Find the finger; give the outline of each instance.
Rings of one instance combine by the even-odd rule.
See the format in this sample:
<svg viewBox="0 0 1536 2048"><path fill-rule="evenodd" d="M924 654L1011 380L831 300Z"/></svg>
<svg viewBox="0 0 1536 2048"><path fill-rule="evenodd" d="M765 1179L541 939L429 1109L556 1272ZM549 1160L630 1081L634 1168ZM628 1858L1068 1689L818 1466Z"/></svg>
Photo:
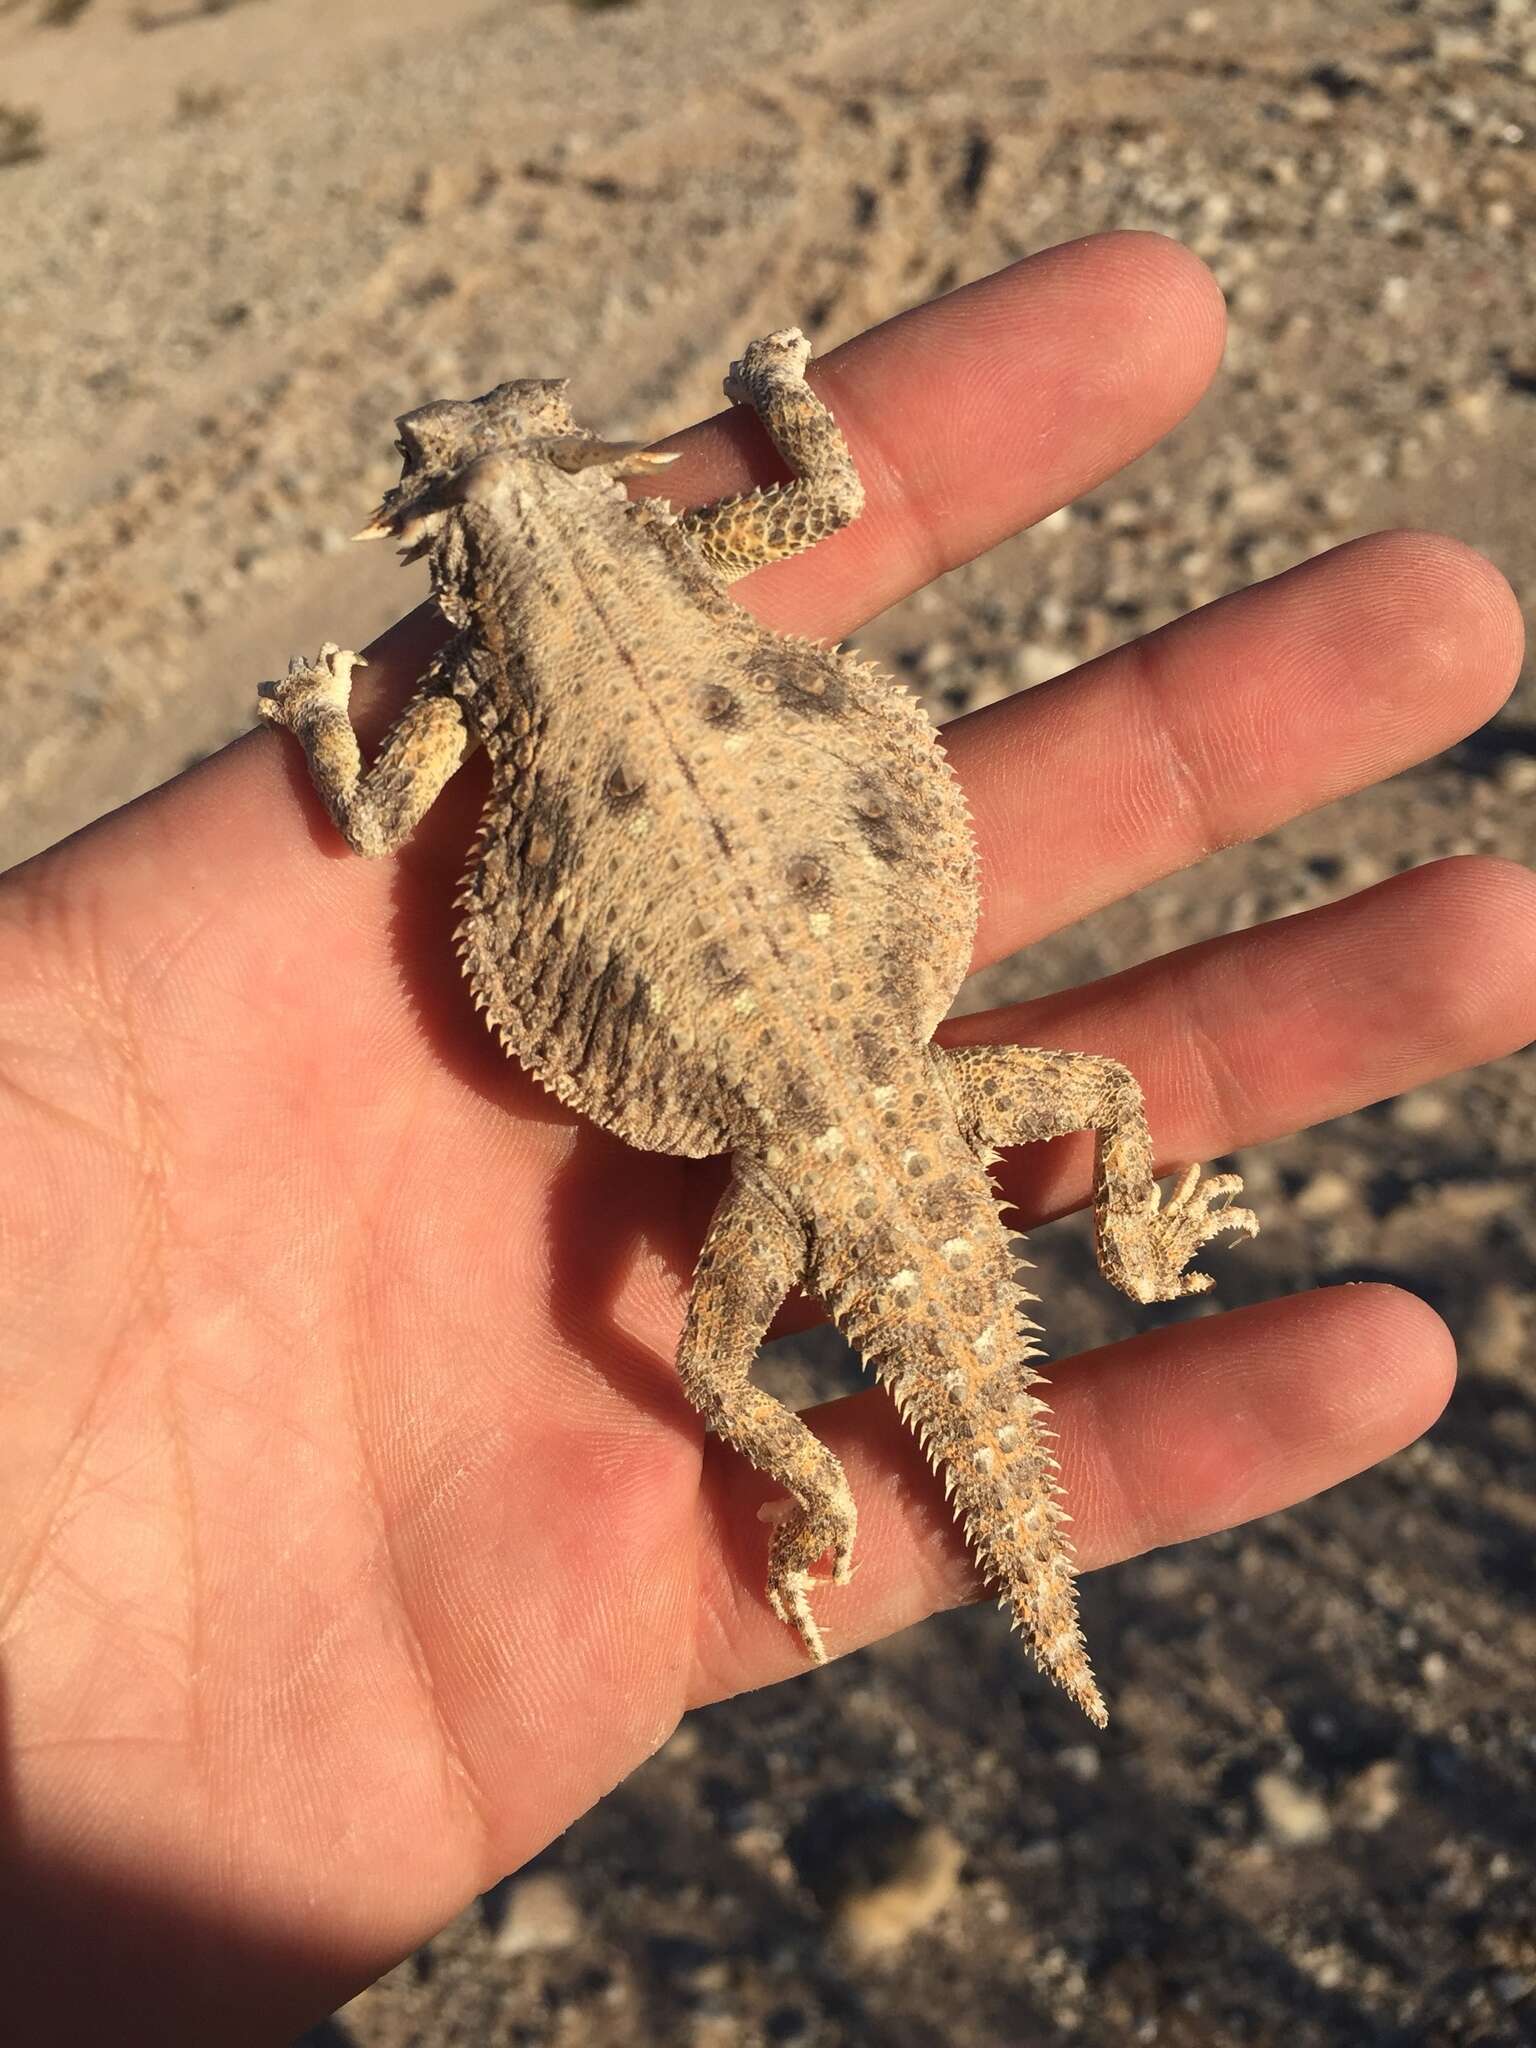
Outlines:
<svg viewBox="0 0 1536 2048"><path fill-rule="evenodd" d="M957 721L945 729L945 748L965 783L982 855L983 912L975 959L989 962L1219 848L1243 841L1435 753L1493 715L1519 675L1523 638L1520 612L1505 580L1486 560L1452 540L1420 533L1387 533L1352 542L1261 585L1216 603L1024 696Z"/></svg>
<svg viewBox="0 0 1536 2048"><path fill-rule="evenodd" d="M1062 1369L1050 1393L1079 1563L1088 1570L1247 1520L1310 1496L1401 1448L1428 1427L1445 1403L1454 1373L1454 1348L1441 1320L1417 1298L1387 1286L1348 1286L1165 1328L1084 1356ZM834 1654L886 1635L940 1608L977 1596L975 1578L938 1481L884 1392L874 1390L811 1411L811 1425L842 1461L861 1515L852 1585L816 1590L816 1613ZM758 1515L770 1492L728 1449L712 1444L708 1453L700 1627L693 1705L793 1674L804 1666L797 1642L772 1617L761 1594L767 1539ZM1091 1645L1112 1669L1113 1645Z"/></svg>
<svg viewBox="0 0 1536 2048"><path fill-rule="evenodd" d="M736 586L734 594L773 627L835 638L924 583L1070 501L1150 447L1193 407L1219 363L1226 322L1220 292L1203 263L1177 244L1150 233L1112 233L1052 248L886 322L816 360L809 375L848 438L865 487L866 506L856 523L795 559L762 570ZM664 477L634 488L684 506L727 496L783 476L767 438L749 414L733 408L660 444L681 452ZM417 673L444 630L432 609L425 606L369 649L371 685L393 691Z"/></svg>
<svg viewBox="0 0 1536 2048"><path fill-rule="evenodd" d="M1153 445L1193 407L1217 368L1225 332L1224 302L1209 272L1187 249L1153 234L1122 232L1095 236L1050 249L883 323L814 362L809 375L849 441L866 493L865 509L853 525L801 556L745 578L736 593L771 626L835 638L931 579L1079 496ZM678 502L701 503L783 475L759 426L744 409L736 408L662 445L683 451L654 492Z"/></svg>
<svg viewBox="0 0 1536 2048"><path fill-rule="evenodd" d="M1124 1061L1144 1090L1161 1170L1276 1137L1515 1050L1536 1038L1536 874L1506 861L1463 856L1413 870L1337 903L1203 943L1075 990L960 1020L942 1032L945 1044L1010 1043L1097 1051ZM1001 1185L1026 1222L1038 1222L1083 1204L1089 1195L1093 1142L1076 1137L1007 1154Z"/></svg>

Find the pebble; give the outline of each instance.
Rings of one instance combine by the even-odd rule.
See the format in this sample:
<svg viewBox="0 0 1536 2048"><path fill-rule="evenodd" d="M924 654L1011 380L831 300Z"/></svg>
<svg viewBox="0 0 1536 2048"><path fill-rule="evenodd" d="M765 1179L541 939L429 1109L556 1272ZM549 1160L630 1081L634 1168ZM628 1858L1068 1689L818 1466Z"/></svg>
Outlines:
<svg viewBox="0 0 1536 2048"><path fill-rule="evenodd" d="M1009 666L1013 680L1018 686L1031 687L1052 679L1073 666L1073 658L1065 649L1044 642L1025 642L1014 651Z"/></svg>
<svg viewBox="0 0 1536 2048"><path fill-rule="evenodd" d="M1059 1768L1082 1783L1092 1783L1099 1777L1102 1767L1102 1751L1092 1744L1079 1744L1060 1750L1055 1761Z"/></svg>
<svg viewBox="0 0 1536 2048"><path fill-rule="evenodd" d="M536 1873L516 1881L505 1895L505 1912L491 1942L497 1955L508 1957L569 1947L581 1937L582 1923L578 1903L567 1881L556 1873Z"/></svg>
<svg viewBox="0 0 1536 2048"><path fill-rule="evenodd" d="M1325 1221L1338 1216L1352 1207L1356 1200L1356 1189L1343 1174L1331 1169L1324 1169L1307 1181L1292 1199L1293 1212L1307 1221Z"/></svg>
<svg viewBox="0 0 1536 2048"><path fill-rule="evenodd" d="M1517 1377L1523 1372L1529 1339L1529 1300L1510 1284L1498 1281L1487 1289L1474 1315L1466 1340L1466 1356L1483 1372L1506 1378Z"/></svg>
<svg viewBox="0 0 1536 2048"><path fill-rule="evenodd" d="M1329 1839L1333 1825L1328 1805L1320 1795L1278 1770L1259 1774L1253 1785L1253 1797L1258 1816L1265 1832L1271 1840L1285 1847L1302 1847Z"/></svg>
<svg viewBox="0 0 1536 2048"><path fill-rule="evenodd" d="M685 1718L657 1753L672 1762L679 1763L692 1761L697 1755L701 1746L698 1728L692 1720Z"/></svg>
<svg viewBox="0 0 1536 2048"><path fill-rule="evenodd" d="M1394 1758L1383 1758L1369 1765L1348 1781L1339 1798L1340 1819L1346 1824L1368 1833L1378 1830L1394 1817L1401 1807L1403 1795L1404 1771L1401 1762Z"/></svg>
<svg viewBox="0 0 1536 2048"><path fill-rule="evenodd" d="M1442 1096L1429 1089L1418 1089L1397 1100L1391 1108L1392 1121L1401 1129L1416 1134L1426 1134L1440 1129L1446 1124L1450 1113L1448 1104Z"/></svg>
<svg viewBox="0 0 1536 2048"><path fill-rule="evenodd" d="M837 1901L831 1914L834 1932L854 1953L866 1957L892 1953L939 1916L957 1895L964 1851L950 1831L938 1822L916 1825L903 1842L885 1842L884 1871L879 1879L851 1887Z"/></svg>
<svg viewBox="0 0 1536 2048"><path fill-rule="evenodd" d="M1470 1180L1450 1182L1434 1190L1434 1205L1440 1214L1456 1222L1476 1226L1495 1219L1524 1202L1524 1192L1516 1181Z"/></svg>

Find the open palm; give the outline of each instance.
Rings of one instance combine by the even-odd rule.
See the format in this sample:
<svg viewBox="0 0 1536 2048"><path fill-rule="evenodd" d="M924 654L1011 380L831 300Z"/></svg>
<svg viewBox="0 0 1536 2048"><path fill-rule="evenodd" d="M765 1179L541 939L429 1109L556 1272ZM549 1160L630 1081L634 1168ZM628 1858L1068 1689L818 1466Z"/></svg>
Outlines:
<svg viewBox="0 0 1536 2048"><path fill-rule="evenodd" d="M82 2037L113 1997L112 2038L276 2040L371 1977L545 1842L655 1748L687 1706L793 1672L801 1652L763 1604L763 1484L702 1434L671 1372L689 1267L719 1184L713 1168L633 1153L562 1112L482 1032L452 962L450 905L479 790L472 767L394 863L354 860L319 813L295 753L261 733L9 877L0 892L0 1273L0 1617L4 1648L4 1915L54 2039ZM983 845L982 959L995 958L1173 868L1432 753L1491 713L1518 666L1519 620L1500 577L1453 542L1400 534L1359 542L950 730ZM853 445L871 500L857 526L742 592L770 623L832 636L1103 478L1168 429L1198 396L1220 353L1220 300L1194 259L1155 239L1123 235L1053 251L885 327L829 357L814 375ZM1469 859L1413 872L1346 902L951 1032L1112 1052L1141 1077L1164 1162L1218 1155L1504 1051L1529 1035L1536 891L1521 870ZM1080 1553L1088 1567L1299 1499L1399 1446L1432 1420L1449 1387L1450 1341L1427 1308L1390 1288L1309 1295L1148 1335L1052 1376ZM967 1596L969 1572L939 1490L878 1392L819 1413L863 1510L856 1583L819 1599L833 1649L848 1648ZM741 487L764 456L751 422L728 418L685 437L666 491L681 503ZM1073 1141L1015 1160L1010 1190L1026 1223L1084 1199L1087 1150ZM371 653L376 716L401 701L431 632L416 618Z"/></svg>

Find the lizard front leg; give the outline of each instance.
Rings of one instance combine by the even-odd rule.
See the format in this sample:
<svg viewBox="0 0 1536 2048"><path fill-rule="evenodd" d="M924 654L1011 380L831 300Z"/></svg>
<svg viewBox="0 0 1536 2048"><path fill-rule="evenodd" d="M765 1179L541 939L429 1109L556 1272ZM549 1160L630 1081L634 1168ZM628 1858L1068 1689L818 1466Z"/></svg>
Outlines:
<svg viewBox="0 0 1536 2048"><path fill-rule="evenodd" d="M257 709L264 719L293 733L304 747L314 785L332 818L355 852L378 857L396 849L415 827L448 779L479 743L464 706L452 693L458 660L452 647L440 655L400 714L365 773L349 710L352 671L363 664L360 656L326 642L313 664L295 656L287 677L261 685Z"/></svg>
<svg viewBox="0 0 1536 2048"><path fill-rule="evenodd" d="M839 1461L792 1411L752 1384L749 1374L759 1346L784 1297L806 1272L806 1235L749 1167L740 1162L713 1218L698 1261L678 1362L683 1388L710 1428L786 1491L793 1503L778 1521L771 1539L767 1594L775 1615L798 1632L812 1661L825 1662L826 1650L808 1603L816 1566L830 1550L835 1584L848 1582L856 1521L854 1502Z"/></svg>
<svg viewBox="0 0 1536 2048"><path fill-rule="evenodd" d="M804 381L811 346L797 329L783 329L750 344L724 380L726 397L753 408L796 480L684 512L679 522L712 565L730 579L763 565L798 553L855 519L863 507L863 489L846 442L830 414Z"/></svg>
<svg viewBox="0 0 1536 2048"><path fill-rule="evenodd" d="M977 1147L1009 1147L1091 1129L1097 1136L1093 1201L1099 1269L1114 1286L1143 1303L1203 1292L1213 1284L1209 1275L1184 1269L1204 1244L1227 1231L1252 1237L1260 1226L1252 1210L1229 1205L1243 1185L1238 1175L1215 1175L1202 1180L1199 1166L1186 1167L1166 1201L1154 1175L1154 1155L1140 1088L1125 1066L1097 1055L1008 1046L940 1049L935 1060L954 1101L963 1131Z"/></svg>

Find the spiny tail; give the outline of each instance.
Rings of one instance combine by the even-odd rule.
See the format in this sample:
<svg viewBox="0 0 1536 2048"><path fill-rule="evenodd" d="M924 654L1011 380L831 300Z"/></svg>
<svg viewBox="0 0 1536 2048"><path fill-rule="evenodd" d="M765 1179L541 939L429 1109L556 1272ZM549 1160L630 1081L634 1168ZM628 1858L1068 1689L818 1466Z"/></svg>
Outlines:
<svg viewBox="0 0 1536 2048"><path fill-rule="evenodd" d="M1101 1727L1107 1719L1078 1624L1075 1573L1046 1403L1033 1390L1044 1383L1030 1362L1040 1356L1032 1323L987 1170L957 1135L927 1187L907 1189L872 1229L823 1214L815 1222L817 1286L841 1328L888 1389L945 1485L986 1584L996 1589L1043 1670Z"/></svg>

